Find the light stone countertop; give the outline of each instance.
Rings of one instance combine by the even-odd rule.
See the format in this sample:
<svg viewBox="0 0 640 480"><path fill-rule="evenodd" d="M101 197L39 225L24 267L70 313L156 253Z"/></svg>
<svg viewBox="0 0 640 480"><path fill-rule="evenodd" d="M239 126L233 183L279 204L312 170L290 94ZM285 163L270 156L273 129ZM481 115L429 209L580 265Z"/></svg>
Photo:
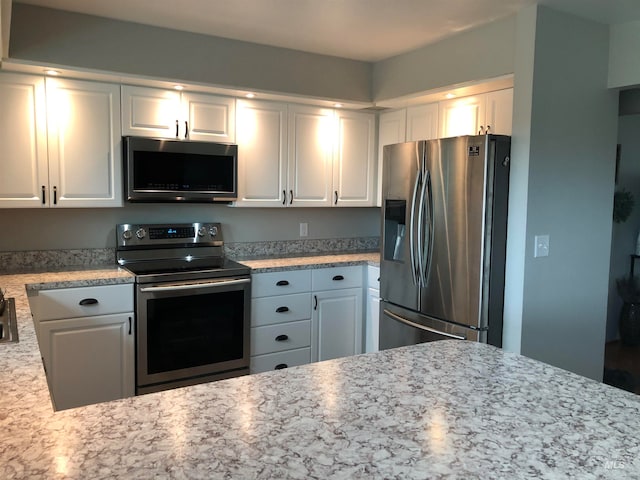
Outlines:
<svg viewBox="0 0 640 480"><path fill-rule="evenodd" d="M261 273L286 270L295 270L313 268L323 268L340 266L369 265L379 266L380 258L380 252L374 253L355 253L323 255L317 255L271 258L247 259L236 259L241 263L250 267L253 273Z"/></svg>
<svg viewBox="0 0 640 480"><path fill-rule="evenodd" d="M162 392L58 412L52 409L24 286L52 283L61 287L104 279L109 282L131 282L133 277L121 270L110 268L75 272L0 276L0 286L16 299L20 339L18 344L0 344L0 479L37 479L256 478L345 479L502 478L640 478L640 397L491 346L466 342L444 341L363 355Z"/></svg>

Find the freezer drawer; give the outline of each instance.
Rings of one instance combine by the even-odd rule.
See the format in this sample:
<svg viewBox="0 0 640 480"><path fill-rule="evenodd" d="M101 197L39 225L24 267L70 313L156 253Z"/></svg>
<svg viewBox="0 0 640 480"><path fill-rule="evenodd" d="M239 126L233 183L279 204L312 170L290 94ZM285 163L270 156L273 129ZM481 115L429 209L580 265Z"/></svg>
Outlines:
<svg viewBox="0 0 640 480"><path fill-rule="evenodd" d="M434 341L454 339L486 342L486 332L471 329L451 323L428 317L413 311L407 310L386 302L380 302L379 346L380 350Z"/></svg>

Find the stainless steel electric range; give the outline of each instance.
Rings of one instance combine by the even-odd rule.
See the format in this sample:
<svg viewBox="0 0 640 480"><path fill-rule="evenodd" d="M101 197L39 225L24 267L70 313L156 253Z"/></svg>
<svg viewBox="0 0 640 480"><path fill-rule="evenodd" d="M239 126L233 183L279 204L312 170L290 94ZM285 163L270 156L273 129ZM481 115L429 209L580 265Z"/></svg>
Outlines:
<svg viewBox="0 0 640 480"><path fill-rule="evenodd" d="M250 268L225 258L222 230L220 223L122 224L116 227L118 264L135 274L136 336L136 395L248 374L250 357L250 329L251 281Z"/></svg>

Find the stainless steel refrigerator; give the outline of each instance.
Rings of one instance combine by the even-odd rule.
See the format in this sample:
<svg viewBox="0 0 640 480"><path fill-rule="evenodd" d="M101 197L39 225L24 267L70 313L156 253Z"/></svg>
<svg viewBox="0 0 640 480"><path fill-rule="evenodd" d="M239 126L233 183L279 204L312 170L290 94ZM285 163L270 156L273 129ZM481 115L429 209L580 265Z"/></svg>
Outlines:
<svg viewBox="0 0 640 480"><path fill-rule="evenodd" d="M383 188L379 342L381 349L451 338L479 341L501 346L508 195L510 136L482 135L403 143L385 146L383 150Z"/></svg>

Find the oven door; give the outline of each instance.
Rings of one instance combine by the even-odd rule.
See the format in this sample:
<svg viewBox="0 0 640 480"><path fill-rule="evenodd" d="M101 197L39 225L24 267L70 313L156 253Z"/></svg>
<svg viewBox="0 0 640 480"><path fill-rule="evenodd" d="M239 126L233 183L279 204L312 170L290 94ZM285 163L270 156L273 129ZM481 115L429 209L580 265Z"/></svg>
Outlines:
<svg viewBox="0 0 640 480"><path fill-rule="evenodd" d="M138 394L161 389L156 386L162 384L167 388L206 381L212 376L211 380L247 374L250 358L249 340L250 336L250 276L220 278L205 280L137 285L136 299L137 325L137 338L136 381Z"/></svg>

